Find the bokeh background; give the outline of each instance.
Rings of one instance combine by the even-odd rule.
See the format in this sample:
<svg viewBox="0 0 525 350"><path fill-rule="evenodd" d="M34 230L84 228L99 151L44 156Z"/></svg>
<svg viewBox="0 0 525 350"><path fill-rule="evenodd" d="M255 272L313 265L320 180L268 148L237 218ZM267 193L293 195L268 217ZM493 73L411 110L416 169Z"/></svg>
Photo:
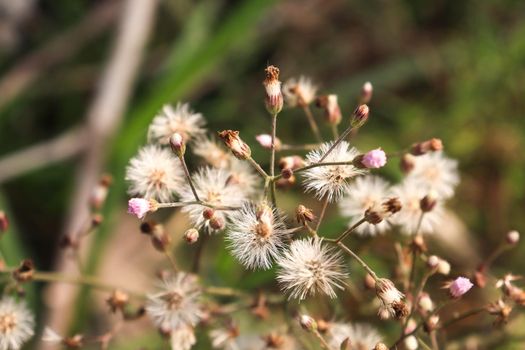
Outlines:
<svg viewBox="0 0 525 350"><path fill-rule="evenodd" d="M255 144L254 135L269 131L269 118L264 109L263 71L268 63L280 66L282 80L303 74L311 77L323 93L337 93L345 118L351 116L361 84L370 80L374 86L370 120L355 140L357 148L369 149L378 145L388 151L397 151L416 141L437 137L443 139L447 155L459 160L462 180L455 198L449 203L450 215L441 252L461 269L470 270L500 242L504 233L512 228L525 232L525 156L524 149L525 129L525 2L512 0L476 1L430 1L256 0L250 1L132 0L66 1L44 0L0 0L0 209L7 211L13 225L1 242L7 264L16 265L22 258L31 257L41 271L60 267L58 242L62 234L74 229L85 207L83 188L104 172L114 176L110 195L103 212L105 221L84 253L85 271L111 278L122 274L131 287L149 279L146 271L130 275L125 271L147 260L153 272L159 259L145 258L141 248L146 242L138 233L137 222L125 215L127 197L123 176L127 162L145 140L147 125L164 102L187 101L207 118L209 130L237 129L252 146L255 158L266 164L267 153ZM209 248L208 253L214 265L206 269L207 277L220 283L237 283L240 288L250 288L271 279L267 274L244 275L225 253ZM101 321L103 306L88 307L93 295L84 291L68 310L73 314L70 331L83 330L101 331L112 321ZM117 65L110 66L127 15L140 6L153 13L150 19L140 15L129 33L143 35L144 50L117 58ZM300 110L285 110L279 118L278 137L291 143L311 142L311 133ZM129 68L131 78L121 85L130 93L122 99L122 108L105 109L99 105L101 92L108 85L108 69ZM496 273L525 273L523 262L524 244L496 260ZM48 319L49 290L39 284L27 290L41 320ZM324 230L333 234L346 225L332 207ZM278 195L285 208L292 209L301 199L299 192L292 191ZM185 230L184 218L165 218L176 236ZM393 181L401 177L394 160L382 173ZM128 343L120 339L117 349L138 349L139 339ZM154 345L160 338L151 330L146 342ZM320 205L311 199L304 199L304 203L317 209ZM220 247L222 243L219 237L209 247ZM313 111L322 123L320 110ZM329 127L322 130L329 137Z"/></svg>

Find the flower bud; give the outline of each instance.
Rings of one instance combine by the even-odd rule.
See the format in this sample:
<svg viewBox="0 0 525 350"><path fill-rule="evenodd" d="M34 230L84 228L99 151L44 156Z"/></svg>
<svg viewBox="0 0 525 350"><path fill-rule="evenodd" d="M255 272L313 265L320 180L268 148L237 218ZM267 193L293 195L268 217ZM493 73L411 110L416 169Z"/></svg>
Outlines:
<svg viewBox="0 0 525 350"><path fill-rule="evenodd" d="M294 174L293 170L289 168L286 168L281 171L282 178L286 179L286 180L291 178Z"/></svg>
<svg viewBox="0 0 525 350"><path fill-rule="evenodd" d="M286 189L294 186L296 182L296 178L295 175L290 176L292 177L286 178L281 178L276 181L276 187L282 189Z"/></svg>
<svg viewBox="0 0 525 350"><path fill-rule="evenodd" d="M440 262L440 258L435 255L430 255L432 256L429 256L426 262L428 267L433 270L438 268Z"/></svg>
<svg viewBox="0 0 525 350"><path fill-rule="evenodd" d="M328 331L330 327L330 326L329 322L328 322L323 319L318 319L316 320L317 324L317 330L318 328L319 332L324 333Z"/></svg>
<svg viewBox="0 0 525 350"><path fill-rule="evenodd" d="M128 304L129 300L129 298L128 294L124 292L117 289L112 292L110 296L106 301L110 308L111 312L115 313L119 310L124 310L124 307Z"/></svg>
<svg viewBox="0 0 525 350"><path fill-rule="evenodd" d="M385 211L391 215L396 213L400 211L402 209L402 205L398 197L392 197L382 203L382 206L384 210Z"/></svg>
<svg viewBox="0 0 525 350"><path fill-rule="evenodd" d="M403 173L406 174L410 173L414 168L415 166L415 158L412 154L408 153L405 153L401 158L400 163L400 167Z"/></svg>
<svg viewBox="0 0 525 350"><path fill-rule="evenodd" d="M331 95L321 96L317 99L316 104L319 107L324 109L324 115L327 122L331 125L337 125L341 122L342 118L342 114L338 102L338 97L334 94L329 94Z"/></svg>
<svg viewBox="0 0 525 350"><path fill-rule="evenodd" d="M296 218L297 222L305 226L307 222L311 222L315 219L315 215L314 215L312 210L308 208L303 205L299 205L296 209Z"/></svg>
<svg viewBox="0 0 525 350"><path fill-rule="evenodd" d="M437 196L434 191L431 191L430 193L423 197L420 201L420 209L424 212L429 212L433 210L437 203Z"/></svg>
<svg viewBox="0 0 525 350"><path fill-rule="evenodd" d="M284 101L281 89L281 83L279 80L279 69L274 66L268 66L265 71L266 77L263 83L266 93L265 105L267 110L270 114L275 115L281 111L283 107Z"/></svg>
<svg viewBox="0 0 525 350"><path fill-rule="evenodd" d="M204 209L202 214L204 219L209 220L214 216L215 212L215 210L211 208L207 208L205 209Z"/></svg>
<svg viewBox="0 0 525 350"><path fill-rule="evenodd" d="M369 108L366 104L362 104L356 108L353 114L351 122L351 126L354 128L359 128L363 126L366 122L368 120L369 114Z"/></svg>
<svg viewBox="0 0 525 350"><path fill-rule="evenodd" d="M143 198L133 198L128 201L128 213L134 215L139 219L143 219L148 212L152 211L152 205L151 201Z"/></svg>
<svg viewBox="0 0 525 350"><path fill-rule="evenodd" d="M380 342L376 344L373 350L387 350L389 349L387 345L381 342Z"/></svg>
<svg viewBox="0 0 525 350"><path fill-rule="evenodd" d="M263 148L267 149L271 149L272 143L271 138L272 140L272 136L268 134L260 134L255 137L256 139ZM277 138L276 137L274 141L275 145L275 150L280 150L281 146L281 141Z"/></svg>
<svg viewBox="0 0 525 350"><path fill-rule="evenodd" d="M192 244L196 243L199 238L199 234L198 230L194 228L189 228L184 234L184 239L185 239L187 243Z"/></svg>
<svg viewBox="0 0 525 350"><path fill-rule="evenodd" d="M380 207L376 205L367 209L365 212L364 217L366 221L367 222L371 224L376 225L382 222L385 217L385 213Z"/></svg>
<svg viewBox="0 0 525 350"><path fill-rule="evenodd" d="M9 226L9 221L5 212L4 211L0 211L0 233L6 232L8 230Z"/></svg>
<svg viewBox="0 0 525 350"><path fill-rule="evenodd" d="M304 166L304 161L301 156L294 155L293 156L289 156L281 158L279 161L279 166L280 170L287 169L295 170Z"/></svg>
<svg viewBox="0 0 525 350"><path fill-rule="evenodd" d="M428 293L422 292L419 298L418 305L420 309L426 312L431 312L434 308L434 304Z"/></svg>
<svg viewBox="0 0 525 350"><path fill-rule="evenodd" d="M249 146L239 137L239 132L231 130L224 130L218 133L218 134L228 148L231 150L235 157L242 160L250 158L251 154L251 150Z"/></svg>
<svg viewBox="0 0 525 350"><path fill-rule="evenodd" d="M373 91L373 87L371 83L372 82L366 82L364 83L361 89L360 96L360 103L364 104L368 104L370 101L372 97Z"/></svg>
<svg viewBox="0 0 525 350"><path fill-rule="evenodd" d="M223 218L217 215L216 215L209 220L209 224L212 229L217 230L222 230L225 226L225 222Z"/></svg>
<svg viewBox="0 0 525 350"><path fill-rule="evenodd" d="M454 280L454 281L447 283L447 287L449 291L450 296L455 299L459 298L468 292L473 286L473 285L469 279L464 277L459 277Z"/></svg>
<svg viewBox="0 0 525 350"><path fill-rule="evenodd" d="M418 234L415 236L414 236L411 243L412 249L420 253L423 253L427 251L427 247L423 236L424 235Z"/></svg>
<svg viewBox="0 0 525 350"><path fill-rule="evenodd" d="M429 318L425 323L423 327L426 332L429 333L434 331L437 329L439 321L440 320L438 315L434 315L430 317Z"/></svg>
<svg viewBox="0 0 525 350"><path fill-rule="evenodd" d="M433 138L431 139L423 142L417 143L412 145L410 152L412 154L416 156L422 155L428 153L428 152L439 151L443 149L443 144L441 140L437 138Z"/></svg>
<svg viewBox="0 0 525 350"><path fill-rule="evenodd" d="M312 331L317 330L317 324L315 320L311 317L307 315L301 315L299 321L302 328L308 331Z"/></svg>
<svg viewBox="0 0 525 350"><path fill-rule="evenodd" d="M506 235L506 242L511 245L515 245L519 242L520 236L519 232L515 230L511 230L513 231L509 231Z"/></svg>
<svg viewBox="0 0 525 350"><path fill-rule="evenodd" d="M450 273L451 267L449 263L445 260L441 258L438 265L437 271L438 273L443 275L447 275Z"/></svg>
<svg viewBox="0 0 525 350"><path fill-rule="evenodd" d="M366 168L369 169L375 168L375 169L383 167L387 162L387 158L385 152L379 148L378 149L372 150L366 153L361 160L362 165Z"/></svg>
<svg viewBox="0 0 525 350"><path fill-rule="evenodd" d="M407 337L403 340L406 350L417 350L419 345L419 344L416 337L412 335Z"/></svg>
<svg viewBox="0 0 525 350"><path fill-rule="evenodd" d="M165 231L164 226L160 224L155 224L151 232L151 241L155 249L160 252L164 252L168 249L170 244L171 244L171 236Z"/></svg>
<svg viewBox="0 0 525 350"><path fill-rule="evenodd" d="M32 280L34 272L34 264L32 260L28 259L24 259L20 264L18 268L15 269L12 273L13 278L18 282L22 283L25 282Z"/></svg>
<svg viewBox="0 0 525 350"><path fill-rule="evenodd" d="M170 146L172 150L177 156L177 157L181 158L185 155L186 146L184 141L182 135L178 133L175 133L170 137L169 142Z"/></svg>

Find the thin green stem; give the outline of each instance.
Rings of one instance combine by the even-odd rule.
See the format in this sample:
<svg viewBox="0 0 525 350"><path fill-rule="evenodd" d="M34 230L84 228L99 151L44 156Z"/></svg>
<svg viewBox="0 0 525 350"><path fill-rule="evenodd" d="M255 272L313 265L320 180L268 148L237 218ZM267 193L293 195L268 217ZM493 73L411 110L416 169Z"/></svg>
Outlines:
<svg viewBox="0 0 525 350"><path fill-rule="evenodd" d="M216 205L202 201L189 201L185 202L180 202L162 203L158 203L156 204L157 208L165 208L182 207L190 205L199 205L211 208L218 210L239 210L240 208L241 207L228 206Z"/></svg>
<svg viewBox="0 0 525 350"><path fill-rule="evenodd" d="M475 315L488 310L485 309L487 308L481 307L483 308L479 308L468 311L444 323L440 328L440 329L444 329L450 326L459 321Z"/></svg>
<svg viewBox="0 0 525 350"><path fill-rule="evenodd" d="M324 338L317 329L315 329L312 331L313 333L319 341L322 348L326 350L333 350L329 345Z"/></svg>
<svg viewBox="0 0 525 350"><path fill-rule="evenodd" d="M252 157L250 157L246 159L248 160L248 161L263 178L265 179L269 178L268 174L262 168Z"/></svg>
<svg viewBox="0 0 525 350"><path fill-rule="evenodd" d="M358 227L365 222L367 221L365 220L367 219L363 218L357 222L341 234L335 241L335 243L338 243L342 241L349 235Z"/></svg>
<svg viewBox="0 0 525 350"><path fill-rule="evenodd" d="M192 180L186 163L183 155L180 155L179 158L180 161L186 178L189 184L196 201L200 201L199 197L195 188Z"/></svg>
<svg viewBox="0 0 525 350"><path fill-rule="evenodd" d="M320 162L308 165L304 167L294 170L294 174L302 172L313 168L325 166L347 165L349 165L353 164L353 159L348 161L330 162L326 162L322 163ZM280 174L273 177L274 181L279 179L283 176Z"/></svg>
<svg viewBox="0 0 525 350"><path fill-rule="evenodd" d="M178 268L174 257L171 251L167 249L163 251L164 252L171 265L174 272L178 272L179 269Z"/></svg>
<svg viewBox="0 0 525 350"><path fill-rule="evenodd" d="M319 163L323 162L324 159L336 148L338 144L342 141L349 135L352 130L352 128L350 125L335 141L325 154L322 157L319 161Z"/></svg>
<svg viewBox="0 0 525 350"><path fill-rule="evenodd" d="M312 150L319 147L321 145L319 144L310 144L298 145L294 145L282 144L279 150L277 151L305 151Z"/></svg>
<svg viewBox="0 0 525 350"><path fill-rule="evenodd" d="M368 264L367 264L356 254L349 248L341 242L336 242L337 245L356 260L357 260L364 269L376 280L378 279L377 274L370 268Z"/></svg>
<svg viewBox="0 0 525 350"><path fill-rule="evenodd" d="M425 343L420 337L416 337L416 338L418 342L424 349L428 350L432 350L432 348Z"/></svg>
<svg viewBox="0 0 525 350"><path fill-rule="evenodd" d="M332 124L332 132L334 139L334 140L338 139L339 135L338 130L338 125L336 124Z"/></svg>
<svg viewBox="0 0 525 350"><path fill-rule="evenodd" d="M321 143L323 142L318 126L312 113L311 110L308 105L303 106L303 111L304 111L313 133L314 133L316 140Z"/></svg>
<svg viewBox="0 0 525 350"><path fill-rule="evenodd" d="M277 114L273 114L272 117L272 125L271 144L271 148L270 171L270 175L272 179L270 184L271 188L271 193L272 203L275 208L276 206L276 199L275 182L273 179L275 175L275 142L276 138L277 120Z"/></svg>
<svg viewBox="0 0 525 350"><path fill-rule="evenodd" d="M324 200L322 208L315 228L315 232L318 232L321 224L324 218L329 201L329 197L327 195Z"/></svg>

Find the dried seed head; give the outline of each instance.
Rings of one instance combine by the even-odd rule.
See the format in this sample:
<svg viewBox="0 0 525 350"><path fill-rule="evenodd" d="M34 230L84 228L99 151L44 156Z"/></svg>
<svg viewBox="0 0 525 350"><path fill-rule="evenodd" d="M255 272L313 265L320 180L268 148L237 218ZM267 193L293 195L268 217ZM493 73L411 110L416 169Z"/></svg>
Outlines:
<svg viewBox="0 0 525 350"><path fill-rule="evenodd" d="M228 130L224 130L220 132L219 131L218 135L223 141L227 147L231 150L235 157L242 160L245 159L250 158L251 154L251 150L249 146L241 139L239 135L239 131Z"/></svg>
<svg viewBox="0 0 525 350"><path fill-rule="evenodd" d="M174 133L169 139L169 143L172 150L177 157L181 158L185 155L186 145L181 134L177 133Z"/></svg>
<svg viewBox="0 0 525 350"><path fill-rule="evenodd" d="M432 191L429 193L420 200L420 209L424 212L429 212L433 210L437 203L437 197L436 192Z"/></svg>
<svg viewBox="0 0 525 350"><path fill-rule="evenodd" d="M123 311L125 306L127 305L129 301L129 297L127 293L124 292L117 289L118 290L114 290L106 301L109 306L112 313L114 313L118 311L119 310Z"/></svg>
<svg viewBox="0 0 525 350"><path fill-rule="evenodd" d="M0 233L6 232L8 230L9 226L9 222L6 214L4 211L0 211Z"/></svg>
<svg viewBox="0 0 525 350"><path fill-rule="evenodd" d="M307 315L301 315L299 321L302 328L306 330L311 332L312 331L317 330L318 326L317 327L317 322L311 317Z"/></svg>
<svg viewBox="0 0 525 350"><path fill-rule="evenodd" d="M363 126L366 122L368 120L369 114L369 108L366 104L362 104L356 108L353 114L351 122L351 126L354 128L359 128Z"/></svg>
<svg viewBox="0 0 525 350"><path fill-rule="evenodd" d="M383 221L385 217L385 213L380 207L376 206L372 207L371 207L365 211L364 217L367 222L371 224L376 225Z"/></svg>
<svg viewBox="0 0 525 350"><path fill-rule="evenodd" d="M198 230L194 228L189 228L184 234L184 239L185 239L187 243L192 244L196 243L199 238L199 234Z"/></svg>
<svg viewBox="0 0 525 350"><path fill-rule="evenodd" d="M406 153L401 157L400 162L400 167L404 174L408 174L409 173L414 169L415 165L415 156L409 153Z"/></svg>
<svg viewBox="0 0 525 350"><path fill-rule="evenodd" d="M494 323L495 327L507 323L511 312L512 312L512 306L506 304L502 298L497 301L489 304L485 309L492 315L496 316Z"/></svg>
<svg viewBox="0 0 525 350"><path fill-rule="evenodd" d="M34 272L34 264L32 260L28 259L24 259L20 264L18 268L13 271L12 275L15 280L20 283L23 283L32 280Z"/></svg>
<svg viewBox="0 0 525 350"><path fill-rule="evenodd" d="M519 242L520 236L519 232L515 230L511 230L513 231L509 231L506 235L506 242L511 245L515 245Z"/></svg>
<svg viewBox="0 0 525 350"><path fill-rule="evenodd" d="M315 218L315 216L310 208L308 208L303 205L299 205L296 209L296 218L297 222L305 226L307 222L312 222Z"/></svg>
<svg viewBox="0 0 525 350"><path fill-rule="evenodd" d="M412 145L410 152L412 154L416 156L422 155L428 153L428 152L441 151L443 148L443 144L441 140L437 138L433 138L431 139L423 142L417 143Z"/></svg>
<svg viewBox="0 0 525 350"><path fill-rule="evenodd" d="M402 207L401 201L396 197L392 197L394 198L389 198L389 199L382 203L382 206L385 211L391 215L396 213L400 211Z"/></svg>
<svg viewBox="0 0 525 350"><path fill-rule="evenodd" d="M373 87L371 83L371 82L368 81L364 83L361 89L360 96L360 101L361 103L368 104L370 101L372 97L373 91Z"/></svg>
<svg viewBox="0 0 525 350"><path fill-rule="evenodd" d="M274 66L269 66L265 69L266 77L263 82L263 86L265 87L266 94L265 105L266 103L266 108L270 114L275 115L281 111L283 107L284 101L281 89L281 83L279 80L279 69Z"/></svg>

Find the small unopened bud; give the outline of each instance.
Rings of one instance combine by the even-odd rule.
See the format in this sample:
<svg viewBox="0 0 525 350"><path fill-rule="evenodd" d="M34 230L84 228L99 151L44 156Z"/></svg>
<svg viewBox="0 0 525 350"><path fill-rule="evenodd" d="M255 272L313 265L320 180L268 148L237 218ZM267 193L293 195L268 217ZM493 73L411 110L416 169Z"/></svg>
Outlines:
<svg viewBox="0 0 525 350"><path fill-rule="evenodd" d="M519 242L520 236L519 232L515 230L511 230L513 231L509 231L506 235L506 242L511 245L515 245Z"/></svg>
<svg viewBox="0 0 525 350"><path fill-rule="evenodd" d="M428 333L432 332L437 329L439 322L439 317L438 315L434 315L430 317L429 318L424 324L424 330Z"/></svg>
<svg viewBox="0 0 525 350"><path fill-rule="evenodd" d="M436 138L432 138L432 139L423 142L417 143L412 145L410 152L412 154L416 156L422 155L427 153L430 152L439 151L443 149L443 144L441 140Z"/></svg>
<svg viewBox="0 0 525 350"><path fill-rule="evenodd" d="M400 163L400 167L403 173L406 174L410 173L414 168L415 166L415 160L416 162L415 156L409 153L405 153L401 158Z"/></svg>
<svg viewBox="0 0 525 350"><path fill-rule="evenodd" d="M14 279L18 282L22 283L25 282L32 280L34 273L34 264L32 260L28 259L24 259L20 264L18 268L13 271L12 275Z"/></svg>
<svg viewBox="0 0 525 350"><path fill-rule="evenodd" d="M324 333L329 330L330 326L329 322L328 322L323 319L320 319L316 320L317 324L317 329L320 331L318 332Z"/></svg>
<svg viewBox="0 0 525 350"><path fill-rule="evenodd" d="M426 262L428 267L433 270L438 268L440 262L440 258L435 255L430 255L432 256L429 256Z"/></svg>
<svg viewBox="0 0 525 350"><path fill-rule="evenodd" d="M402 207L401 201L396 197L392 197L394 198L389 198L389 199L382 203L382 206L385 211L391 215L396 213L400 211Z"/></svg>
<svg viewBox="0 0 525 350"><path fill-rule="evenodd" d="M304 161L301 156L293 155L295 156L290 156L284 157L279 160L279 166L280 170L287 169L295 170L304 166Z"/></svg>
<svg viewBox="0 0 525 350"><path fill-rule="evenodd" d="M276 181L276 187L281 189L285 189L290 188L294 186L296 182L296 178L295 175L290 176L292 177L286 178L281 178Z"/></svg>
<svg viewBox="0 0 525 350"><path fill-rule="evenodd" d="M430 193L423 197L420 201L420 209L424 212L429 212L433 210L437 203L437 195L432 190Z"/></svg>
<svg viewBox="0 0 525 350"><path fill-rule="evenodd" d="M406 337L403 342L406 349L407 350L417 350L419 346L419 344L417 339L415 336L411 335L411 336Z"/></svg>
<svg viewBox="0 0 525 350"><path fill-rule="evenodd" d="M268 134L260 134L255 137L258 142L263 148L267 149L271 149L272 143L271 138L272 140L272 136ZM275 150L280 150L282 144L281 143L280 139L276 138L275 138L274 142L275 146Z"/></svg>
<svg viewBox="0 0 525 350"><path fill-rule="evenodd" d="M145 217L148 212L153 211L152 208L153 209L151 200L146 199L142 198L133 198L128 201L128 213L136 216L137 218L142 219Z"/></svg>
<svg viewBox="0 0 525 350"><path fill-rule="evenodd" d="M278 114L282 110L284 102L282 93L281 88L281 83L279 80L279 69L274 66L268 66L265 71L266 77L263 83L265 88L266 96L265 102L266 108L269 113L273 115Z"/></svg>
<svg viewBox="0 0 525 350"><path fill-rule="evenodd" d="M373 91L373 87L371 83L372 82L366 82L364 83L361 89L360 96L360 102L366 104L368 104L370 101L372 97Z"/></svg>
<svg viewBox="0 0 525 350"><path fill-rule="evenodd" d="M432 311L434 307L434 304L428 293L422 292L419 299L418 304L418 305L422 311L428 312Z"/></svg>
<svg viewBox="0 0 525 350"><path fill-rule="evenodd" d="M224 130L218 133L218 134L225 144L232 152L234 156L241 160L246 159L251 157L251 150L249 146L239 137L239 132L231 130Z"/></svg>
<svg viewBox="0 0 525 350"><path fill-rule="evenodd" d="M387 345L381 342L380 342L376 344L373 350L387 350L389 349Z"/></svg>
<svg viewBox="0 0 525 350"><path fill-rule="evenodd" d="M92 208L97 210L101 208L105 201L107 197L109 190L108 192L108 187L100 184L98 184L93 188L89 201L90 205Z"/></svg>
<svg viewBox="0 0 525 350"><path fill-rule="evenodd" d="M338 97L334 93L329 95L323 96L318 97L316 102L317 106L324 109L324 115L327 122L332 125L337 125L341 122L342 118L342 114L338 102Z"/></svg>
<svg viewBox="0 0 525 350"><path fill-rule="evenodd" d="M438 273L443 275L447 275L450 273L451 267L449 263L445 260L441 258L439 262L437 271Z"/></svg>
<svg viewBox="0 0 525 350"><path fill-rule="evenodd" d="M363 126L366 122L368 120L369 114L369 107L365 104L361 104L363 105L358 106L354 112L352 118L351 122L351 126L354 128L359 128Z"/></svg>
<svg viewBox="0 0 525 350"><path fill-rule="evenodd" d="M186 147L185 143L181 134L177 133L175 133L170 137L169 142L170 146L172 150L179 158L183 157L185 153Z"/></svg>
<svg viewBox="0 0 525 350"><path fill-rule="evenodd" d="M413 249L418 252L421 253L423 253L427 251L427 248L423 235L419 234L417 234L413 239L411 243Z"/></svg>
<svg viewBox="0 0 525 350"><path fill-rule="evenodd" d="M361 161L362 164L365 168L370 169L375 169L383 167L387 162L387 158L385 152L379 148L378 149L372 150L366 153L363 157Z"/></svg>
<svg viewBox="0 0 525 350"><path fill-rule="evenodd" d="M164 226L160 224L153 225L153 229L151 233L151 241L155 249L160 252L166 252L169 247L171 243L171 236L165 231Z"/></svg>
<svg viewBox="0 0 525 350"><path fill-rule="evenodd" d="M225 222L223 218L217 215L215 216L209 220L209 224L212 229L217 230L222 230L225 226Z"/></svg>
<svg viewBox="0 0 525 350"><path fill-rule="evenodd" d="M382 222L385 217L384 213L385 212L376 206L370 208L365 211L364 217L366 221L367 222L371 224L376 225Z"/></svg>
<svg viewBox="0 0 525 350"><path fill-rule="evenodd" d="M202 214L204 219L209 220L215 215L215 210L211 208L208 208L204 209Z"/></svg>
<svg viewBox="0 0 525 350"><path fill-rule="evenodd" d="M4 211L0 211L0 233L6 232L8 230L9 226L9 222L6 214Z"/></svg>
<svg viewBox="0 0 525 350"><path fill-rule="evenodd" d="M305 226L307 222L311 222L315 219L315 215L314 215L312 210L308 208L303 205L299 205L296 209L296 218L297 222Z"/></svg>
<svg viewBox="0 0 525 350"><path fill-rule="evenodd" d="M291 178L294 174L293 170L289 168L286 168L281 171L282 178L286 179L286 180Z"/></svg>
<svg viewBox="0 0 525 350"><path fill-rule="evenodd" d="M317 322L311 317L307 315L301 315L299 321L302 328L308 331L312 331L317 330Z"/></svg>
<svg viewBox="0 0 525 350"><path fill-rule="evenodd" d="M110 308L111 312L115 313L119 310L123 310L126 305L127 305L129 301L129 297L128 294L122 291L118 290L114 290L106 301Z"/></svg>
<svg viewBox="0 0 525 350"><path fill-rule="evenodd" d="M188 244L194 244L199 238L199 234L198 230L194 228L189 228L184 234L184 238Z"/></svg>
<svg viewBox="0 0 525 350"><path fill-rule="evenodd" d="M466 293L473 287L473 283L467 278L463 277L458 277L453 281L446 284L447 289L448 288L450 296L455 299L457 299L464 295Z"/></svg>

